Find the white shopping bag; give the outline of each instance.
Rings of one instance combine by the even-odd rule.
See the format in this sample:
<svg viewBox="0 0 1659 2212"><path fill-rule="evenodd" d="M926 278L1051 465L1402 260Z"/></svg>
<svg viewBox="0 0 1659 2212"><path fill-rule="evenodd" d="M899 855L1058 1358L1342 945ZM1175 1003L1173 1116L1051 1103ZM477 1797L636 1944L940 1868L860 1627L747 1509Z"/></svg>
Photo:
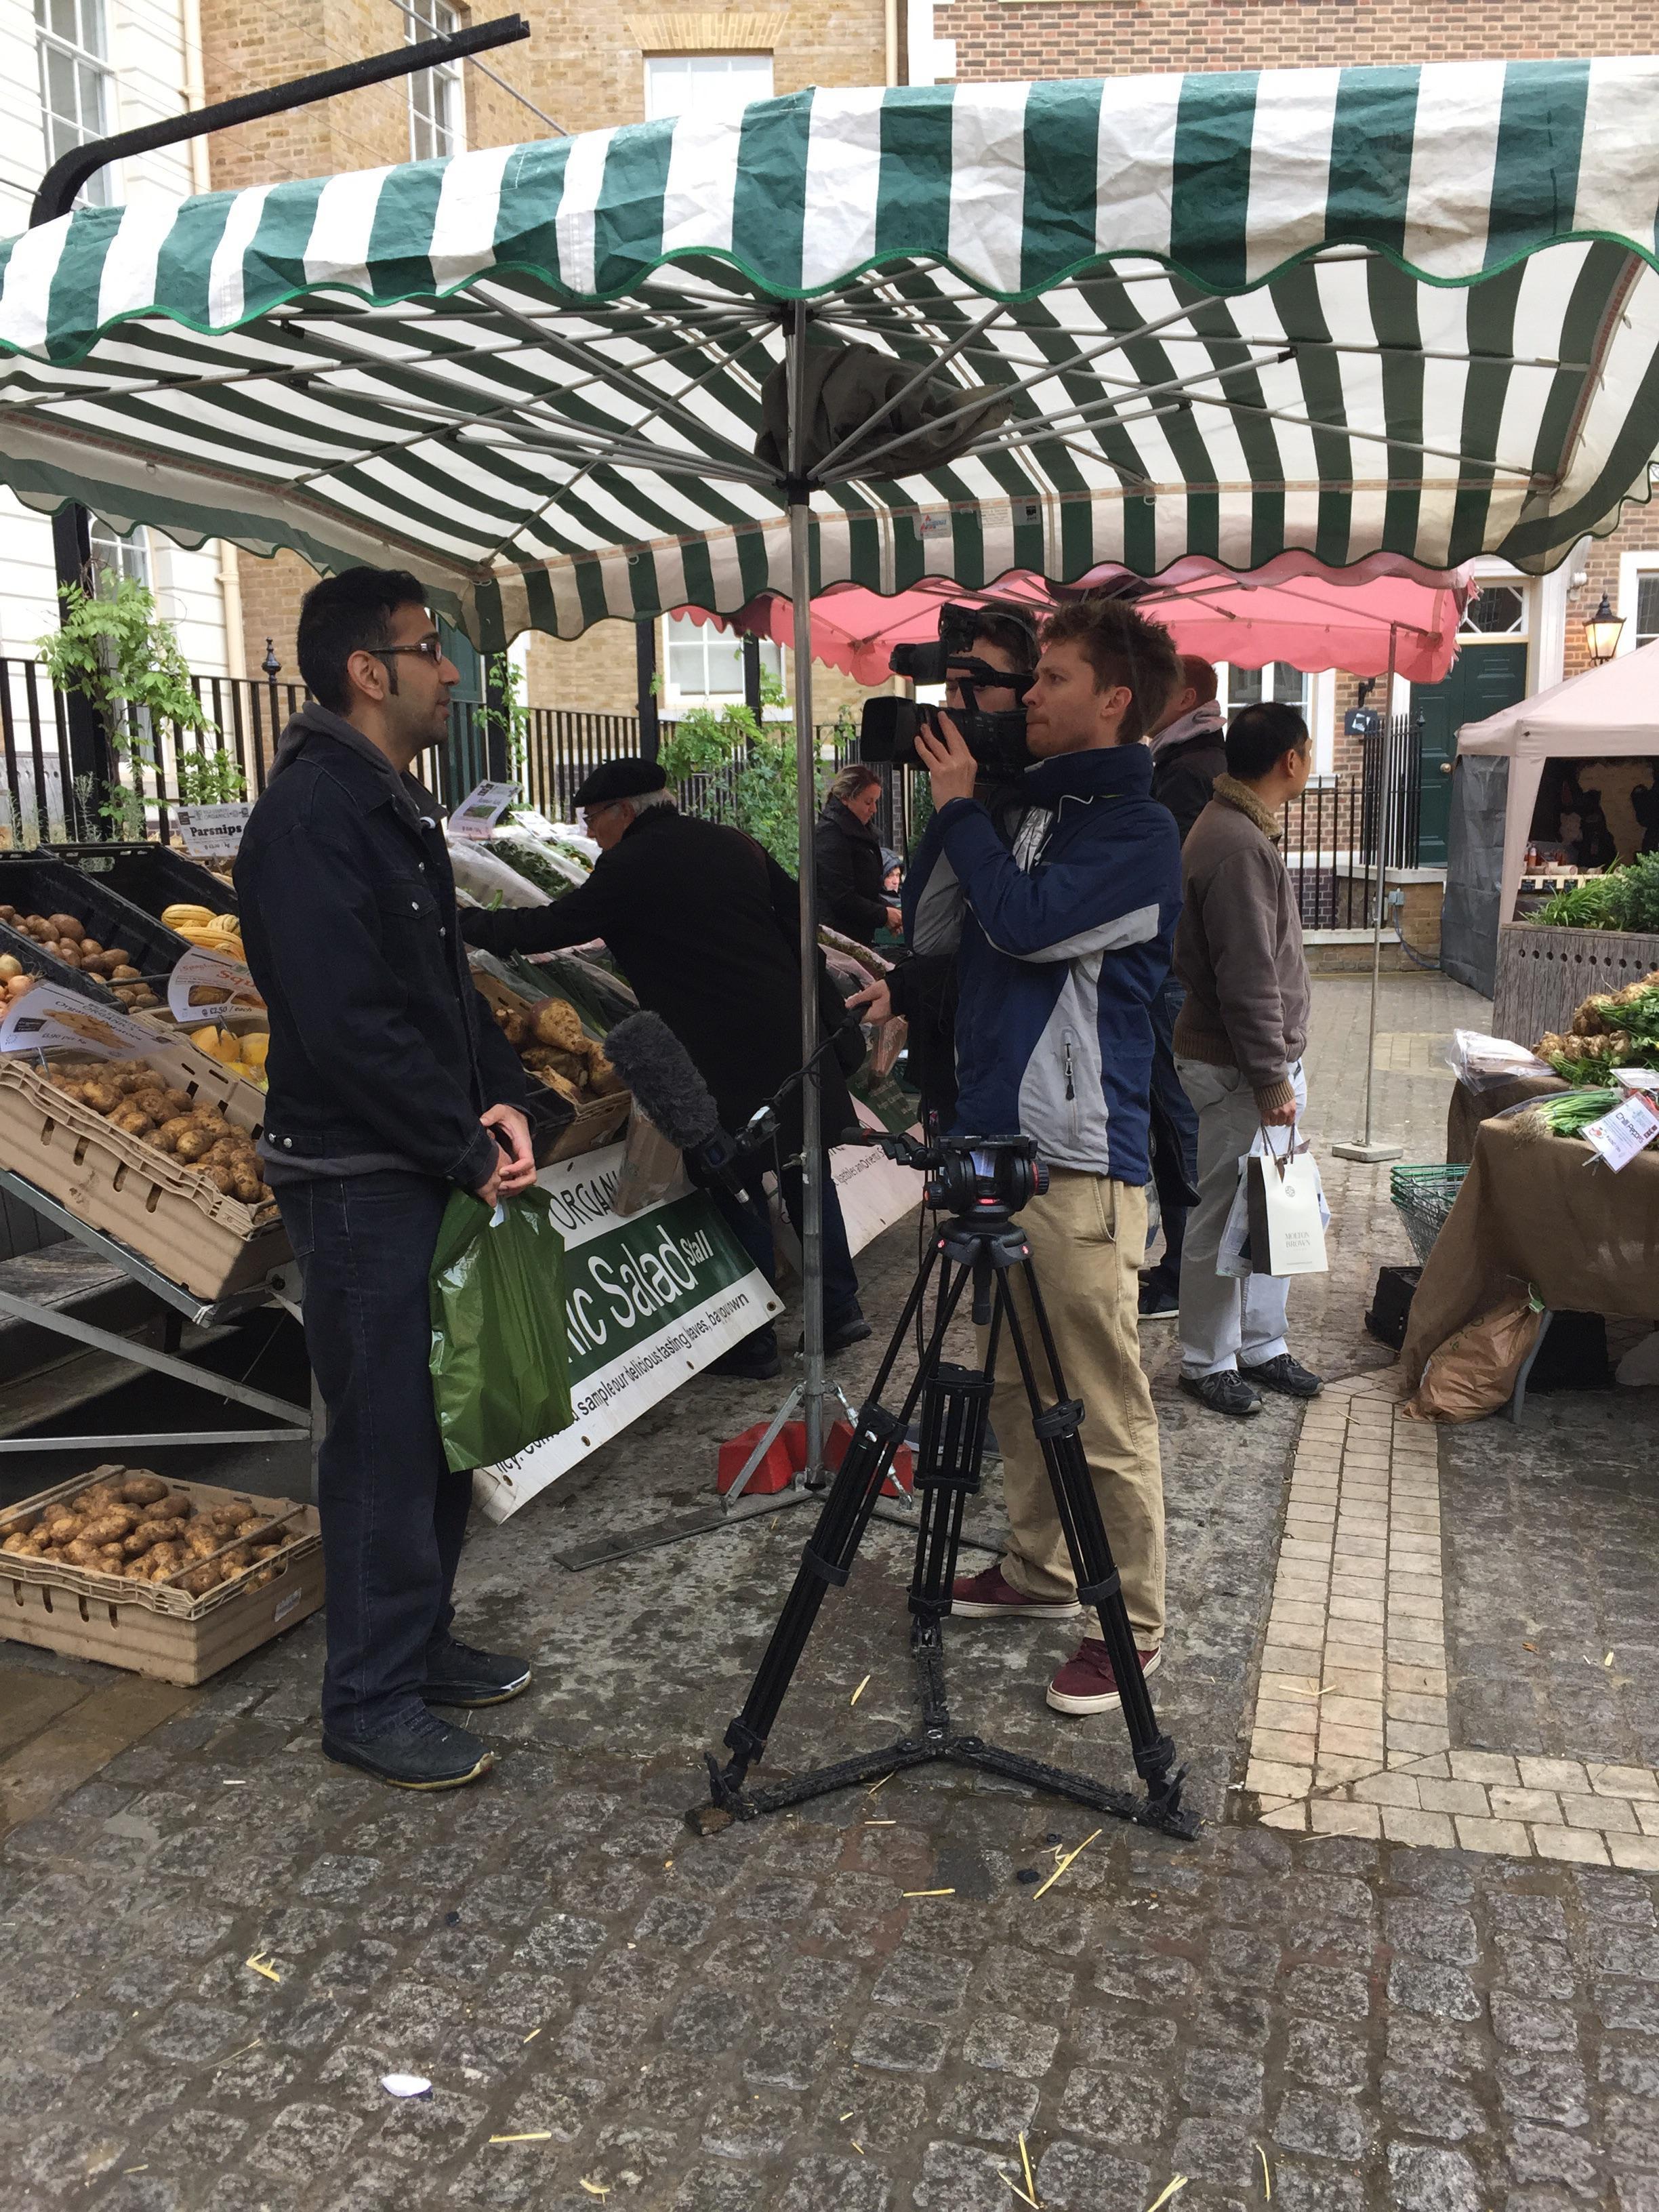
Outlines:
<svg viewBox="0 0 1659 2212"><path fill-rule="evenodd" d="M1253 1272L1250 1236L1249 1172L1252 1159L1267 1156L1268 1132L1259 1128L1250 1152L1238 1157L1237 1189L1219 1242L1216 1273L1220 1276L1236 1279L1246 1278ZM1293 1137L1296 1160L1311 1170L1318 1195L1319 1219L1322 1231L1329 1227L1331 1216L1316 1162L1304 1142ZM1271 1272L1264 1266L1254 1271L1264 1273Z"/></svg>
<svg viewBox="0 0 1659 2212"><path fill-rule="evenodd" d="M1328 1271L1322 1212L1322 1194L1316 1165L1309 1152L1297 1150L1293 1129L1288 1148L1281 1154L1270 1139L1262 1152L1249 1155L1244 1179L1249 1229L1249 1247L1253 1272L1280 1277Z"/></svg>

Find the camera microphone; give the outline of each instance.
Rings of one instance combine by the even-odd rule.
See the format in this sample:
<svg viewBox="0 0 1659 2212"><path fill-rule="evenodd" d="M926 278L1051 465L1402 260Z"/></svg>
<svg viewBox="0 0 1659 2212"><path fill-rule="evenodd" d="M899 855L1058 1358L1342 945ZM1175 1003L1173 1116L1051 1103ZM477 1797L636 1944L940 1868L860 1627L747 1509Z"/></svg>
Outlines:
<svg viewBox="0 0 1659 2212"><path fill-rule="evenodd" d="M742 1149L721 1127L714 1098L682 1043L659 1015L643 1010L621 1020L605 1039L607 1055L649 1120L692 1164L740 1195L741 1186L735 1170Z"/></svg>

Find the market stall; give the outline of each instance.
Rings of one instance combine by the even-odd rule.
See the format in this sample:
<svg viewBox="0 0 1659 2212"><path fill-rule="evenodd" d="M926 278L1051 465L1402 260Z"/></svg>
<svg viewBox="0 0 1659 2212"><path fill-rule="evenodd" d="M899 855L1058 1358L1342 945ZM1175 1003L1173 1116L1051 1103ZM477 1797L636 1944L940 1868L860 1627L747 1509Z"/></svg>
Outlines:
<svg viewBox="0 0 1659 2212"><path fill-rule="evenodd" d="M1238 575L1209 556L1186 555L1148 579L1119 563L1101 564L1066 586L1053 586L1029 570L1014 569L988 587L965 588L949 577L931 576L888 598L854 583L834 584L812 599L812 647L815 659L872 686L886 681L893 647L933 638L943 604L952 599L1013 601L1039 615L1086 590L1132 599L1138 610L1170 628L1182 652L1249 670L1281 660L1305 672L1336 668L1358 677L1382 675L1389 666L1390 632L1395 639L1395 675L1413 683L1437 683L1447 674L1456 652L1458 622L1473 589L1469 570L1432 571L1403 556L1379 554L1346 568L1328 568L1308 552L1279 553L1261 568ZM768 593L729 619L729 628L787 645L793 634L793 611L783 598ZM691 618L725 623L726 619L688 608Z"/></svg>
<svg viewBox="0 0 1659 2212"><path fill-rule="evenodd" d="M1635 945L1610 941L1594 893L1569 896L1613 865L1659 854L1659 644L1650 644L1589 670L1457 733L1441 962L1448 974L1501 1002L1494 1020L1501 1034L1553 1028L1590 988L1626 982L1659 963L1659 860L1653 860L1652 919L1642 928L1620 933L1645 940Z"/></svg>
<svg viewBox="0 0 1659 2212"><path fill-rule="evenodd" d="M493 649L528 625L572 637L606 615L639 620L690 603L731 612L771 589L794 608L798 806L804 843L816 812L809 599L842 580L890 593L933 574L984 585L1018 568L1065 583L1109 561L1150 575L1192 552L1243 569L1298 546L1337 568L1382 549L1439 569L1491 551L1541 572L1644 489L1659 433L1659 283L1650 227L1659 166L1650 124L1659 63L1629 58L1577 64L1258 74L793 94L730 119L695 115L586 137L193 200L175 211L83 208L0 248L1 479L43 510L75 498L121 529L141 519L187 543L217 536L264 554L288 545L325 570L361 560L419 568L436 605ZM807 1414L815 1461L824 1401L813 1170L817 1093L807 1086ZM803 1028L816 1041L812 872L802 879Z"/></svg>

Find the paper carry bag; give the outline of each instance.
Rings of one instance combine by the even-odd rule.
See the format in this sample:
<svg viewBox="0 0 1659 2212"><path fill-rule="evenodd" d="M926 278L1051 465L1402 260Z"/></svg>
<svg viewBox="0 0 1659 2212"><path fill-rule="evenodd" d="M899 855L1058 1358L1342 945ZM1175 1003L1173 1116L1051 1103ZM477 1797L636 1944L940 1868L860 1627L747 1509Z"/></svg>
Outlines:
<svg viewBox="0 0 1659 2212"><path fill-rule="evenodd" d="M1312 1155L1305 1152L1288 1158L1270 1151L1267 1158L1252 1153L1247 1165L1247 1185L1251 1271L1277 1277L1328 1271L1320 1204L1320 1177Z"/></svg>

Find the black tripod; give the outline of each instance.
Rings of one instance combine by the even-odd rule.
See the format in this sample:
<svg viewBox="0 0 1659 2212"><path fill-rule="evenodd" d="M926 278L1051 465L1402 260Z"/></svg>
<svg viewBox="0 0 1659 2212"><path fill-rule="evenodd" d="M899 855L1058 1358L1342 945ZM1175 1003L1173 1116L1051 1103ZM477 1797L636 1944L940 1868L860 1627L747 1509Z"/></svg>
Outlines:
<svg viewBox="0 0 1659 2212"><path fill-rule="evenodd" d="M1158 1727L1079 1437L1085 1407L1067 1395L1028 1245L1013 1214L1047 1182L1026 1139L975 1139L922 1146L902 1136L881 1139L890 1156L934 1173L929 1202L951 1207L917 1274L741 1713L724 1735L731 1756L724 1768L708 1753L712 1801L687 1814L701 1833L909 1767L940 1759L981 1768L1177 1836L1195 1835L1198 1819L1179 1803L1183 1776L1172 1741ZM1097 1607L1145 1798L952 1730L946 1700L942 1648L966 1499L978 1490L999 1343L1004 1331L1013 1346L1083 1604ZM921 1734L752 1792L744 1788L749 1768L761 1757L828 1589L844 1585L896 1454L919 1404L921 1417L915 1486L921 1512L908 1601L922 1713ZM900 1411L887 1411L879 1400L932 1284L936 1292L932 1328ZM940 1359L945 1333L970 1282L974 1322L989 1329L983 1368L968 1369ZM1054 1396L1047 1404L1010 1291L1009 1275L1018 1268L1026 1285Z"/></svg>

